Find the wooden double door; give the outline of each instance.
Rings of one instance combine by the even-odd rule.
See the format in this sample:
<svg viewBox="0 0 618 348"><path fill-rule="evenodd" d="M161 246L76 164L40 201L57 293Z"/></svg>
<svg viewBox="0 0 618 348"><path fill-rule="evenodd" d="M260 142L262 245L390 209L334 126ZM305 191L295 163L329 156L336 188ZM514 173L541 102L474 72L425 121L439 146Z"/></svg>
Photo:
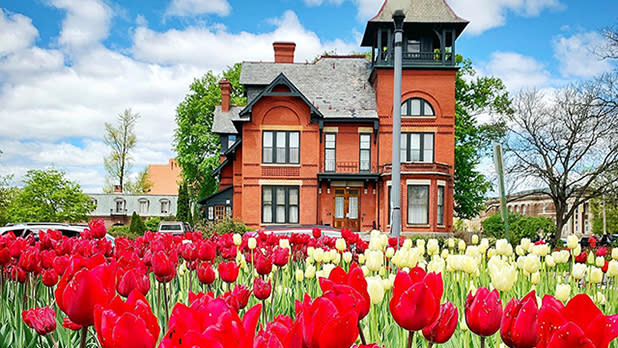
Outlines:
<svg viewBox="0 0 618 348"><path fill-rule="evenodd" d="M359 232L360 228L360 188L334 188L334 217L333 226L336 228L345 228L355 232Z"/></svg>

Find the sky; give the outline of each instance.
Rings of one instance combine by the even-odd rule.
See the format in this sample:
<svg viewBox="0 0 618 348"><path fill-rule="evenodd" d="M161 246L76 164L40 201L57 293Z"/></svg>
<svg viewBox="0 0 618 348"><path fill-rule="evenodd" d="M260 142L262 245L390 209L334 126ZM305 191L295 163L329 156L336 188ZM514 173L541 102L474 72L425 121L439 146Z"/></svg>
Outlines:
<svg viewBox="0 0 618 348"><path fill-rule="evenodd" d="M174 156L173 141L175 109L187 93L190 83L210 70L217 73L239 61L273 61L272 41L296 41L296 62L305 62L328 50L341 54L361 51L360 42L367 20L377 13L383 0L142 0L138 1L84 0L0 0L0 151L0 175L10 174L17 185L28 170L52 167L63 170L87 192L100 192L104 183L103 157L109 152L103 142L104 122L114 122L117 115L128 108L140 114L137 129L137 145L133 156L135 173L150 163L165 163ZM479 74L500 77L513 94L524 88L555 89L611 71L613 65L594 54L603 44L601 30L618 24L618 0L447 0L456 13L471 22L457 43L457 52L472 60Z"/></svg>

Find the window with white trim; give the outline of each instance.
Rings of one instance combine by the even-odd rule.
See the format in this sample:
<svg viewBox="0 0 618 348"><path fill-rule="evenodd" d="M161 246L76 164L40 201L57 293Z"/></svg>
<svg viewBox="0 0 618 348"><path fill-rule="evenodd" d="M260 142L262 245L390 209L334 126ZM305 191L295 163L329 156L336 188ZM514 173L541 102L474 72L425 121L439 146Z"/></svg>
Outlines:
<svg viewBox="0 0 618 348"><path fill-rule="evenodd" d="M262 186L262 223L291 223L295 224L299 222L299 186Z"/></svg>
<svg viewBox="0 0 618 348"><path fill-rule="evenodd" d="M408 224L415 225L415 224L424 225L428 224L429 218L429 185L408 185L407 208L407 220Z"/></svg>
<svg viewBox="0 0 618 348"><path fill-rule="evenodd" d="M336 133L325 133L325 154L324 161L325 159L324 168L324 172L336 172Z"/></svg>
<svg viewBox="0 0 618 348"><path fill-rule="evenodd" d="M444 225L444 186L439 185L441 186L438 186L437 207L437 225Z"/></svg>
<svg viewBox="0 0 618 348"><path fill-rule="evenodd" d="M263 131L263 144L262 163L271 163L298 164L300 159L300 132L296 131Z"/></svg>
<svg viewBox="0 0 618 348"><path fill-rule="evenodd" d="M371 167L371 134L367 133L361 133L360 136L360 163L359 168L361 172L366 172L370 171Z"/></svg>
<svg viewBox="0 0 618 348"><path fill-rule="evenodd" d="M430 163L434 162L434 133L401 133L400 157L402 162L425 162Z"/></svg>
<svg viewBox="0 0 618 348"><path fill-rule="evenodd" d="M401 108L401 116L435 116L434 110L429 102L424 99L420 98L409 98L402 103Z"/></svg>
<svg viewBox="0 0 618 348"><path fill-rule="evenodd" d="M166 199L164 199L160 201L160 213L163 214L169 214L170 210L170 201Z"/></svg>

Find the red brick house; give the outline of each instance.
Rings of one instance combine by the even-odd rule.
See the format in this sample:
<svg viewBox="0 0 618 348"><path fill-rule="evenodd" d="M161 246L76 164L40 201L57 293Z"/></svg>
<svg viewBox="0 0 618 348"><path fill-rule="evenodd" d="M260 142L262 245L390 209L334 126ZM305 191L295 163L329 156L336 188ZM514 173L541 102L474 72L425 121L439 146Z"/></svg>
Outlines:
<svg viewBox="0 0 618 348"><path fill-rule="evenodd" d="M274 42L275 62L243 62L240 81L244 85L248 102L247 106L230 106L230 82L221 81L222 103L215 110L213 131L219 134L222 142L222 162L215 172L220 178L220 191L200 202L206 206L207 218L216 219L229 213L255 228L271 225L327 225L359 231L389 228L392 144L393 42L394 29L392 15L400 1L387 0L375 17L368 22L361 45L372 49L371 62L363 56L324 56L313 63L294 63L295 43ZM455 61L455 41L469 22L458 17L443 0L409 0L403 2L405 14L402 95L401 190L403 232L451 232L453 216L455 77L457 68Z"/></svg>

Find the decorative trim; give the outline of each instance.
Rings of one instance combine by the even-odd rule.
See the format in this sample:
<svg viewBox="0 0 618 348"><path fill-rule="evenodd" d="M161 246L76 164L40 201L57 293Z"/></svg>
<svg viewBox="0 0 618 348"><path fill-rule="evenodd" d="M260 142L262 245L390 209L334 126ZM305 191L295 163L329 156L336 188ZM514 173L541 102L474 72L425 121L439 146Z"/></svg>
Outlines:
<svg viewBox="0 0 618 348"><path fill-rule="evenodd" d="M430 133L434 133L438 132L438 127L429 127L409 126L402 126L401 128L401 132L412 133L420 133L425 132Z"/></svg>
<svg viewBox="0 0 618 348"><path fill-rule="evenodd" d="M338 133L338 131L339 127L327 126L328 127L323 127L323 132L326 133Z"/></svg>
<svg viewBox="0 0 618 348"><path fill-rule="evenodd" d="M438 180L437 183L438 186L446 186L446 181L442 180Z"/></svg>
<svg viewBox="0 0 618 348"><path fill-rule="evenodd" d="M431 180L429 179L407 179L406 181L406 185L431 185Z"/></svg>
<svg viewBox="0 0 618 348"><path fill-rule="evenodd" d="M370 127L358 127L358 133L373 133L374 129Z"/></svg>
<svg viewBox="0 0 618 348"><path fill-rule="evenodd" d="M263 185L267 185L292 186L302 186L303 184L303 180L288 180L268 179L261 179L257 182L262 186Z"/></svg>
<svg viewBox="0 0 618 348"><path fill-rule="evenodd" d="M275 130L273 131L281 130L302 131L303 127L299 125L260 125L259 128L262 131L266 131Z"/></svg>

